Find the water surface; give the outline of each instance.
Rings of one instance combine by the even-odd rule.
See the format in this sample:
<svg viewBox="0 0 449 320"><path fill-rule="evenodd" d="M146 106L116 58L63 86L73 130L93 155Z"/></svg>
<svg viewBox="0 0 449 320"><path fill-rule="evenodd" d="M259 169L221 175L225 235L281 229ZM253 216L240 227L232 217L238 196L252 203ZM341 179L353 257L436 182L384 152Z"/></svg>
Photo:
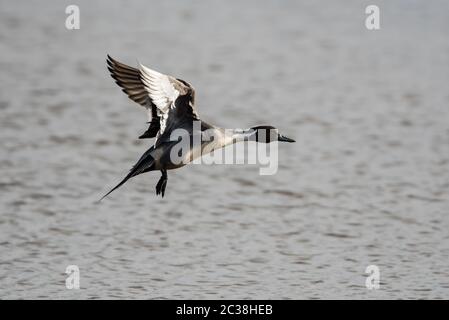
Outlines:
<svg viewBox="0 0 449 320"><path fill-rule="evenodd" d="M366 1L199 1L160 2L138 1L76 1L81 10L81 30L68 31L64 26L67 1L19 2L0 0L0 146L0 298L75 299L94 298L164 299L168 298L229 299L331 298L346 299L449 298L449 125L449 5L447 1L376 1L381 9L381 31L367 31L364 25ZM152 142L135 139L146 129L145 113L119 90L106 71L105 58L107 53L132 65L138 60L156 69L186 79L196 87L198 110L203 119L224 127L247 127L259 124L273 124L298 143L279 145L279 172L273 176L259 176L257 166L189 166L170 173L165 199L154 196L159 173L139 175L100 204L94 202L120 179ZM372 291L365 289L365 267L374 264L381 269L381 290ZM81 274L81 290L65 289L65 267L78 264Z"/></svg>

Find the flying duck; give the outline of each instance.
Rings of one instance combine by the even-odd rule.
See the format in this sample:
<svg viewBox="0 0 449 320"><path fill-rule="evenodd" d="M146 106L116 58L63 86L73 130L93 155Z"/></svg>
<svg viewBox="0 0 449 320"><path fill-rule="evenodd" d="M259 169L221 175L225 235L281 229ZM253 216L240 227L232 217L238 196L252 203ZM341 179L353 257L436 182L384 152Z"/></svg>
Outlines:
<svg viewBox="0 0 449 320"><path fill-rule="evenodd" d="M147 109L149 127L138 139L155 138L154 144L146 151L123 179L105 195L100 200L100 201L133 177L146 172L158 170L163 173L156 186L156 194L164 197L168 179L167 170L179 168L196 158L209 152L252 137L256 142L267 143L273 141L296 142L278 133L277 129L272 126L259 126L244 130L239 129L227 130L209 124L199 119L195 106L195 90L188 82L153 70L139 63L139 67L135 68L119 62L108 55L106 60L108 69L112 77L122 90L129 98ZM184 129L191 141L196 134L204 138L205 133L212 133L215 139L202 139L196 150L191 150L183 156L183 161L172 161L171 151L180 140L172 140L172 133L178 129ZM200 124L195 126L195 122ZM191 148L195 149L195 145Z"/></svg>

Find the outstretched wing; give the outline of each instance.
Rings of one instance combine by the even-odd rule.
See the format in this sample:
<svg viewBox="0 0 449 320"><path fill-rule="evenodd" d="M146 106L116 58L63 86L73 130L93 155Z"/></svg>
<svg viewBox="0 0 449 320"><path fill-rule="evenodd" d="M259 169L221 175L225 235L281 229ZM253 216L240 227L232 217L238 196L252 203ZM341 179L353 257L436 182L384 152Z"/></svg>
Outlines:
<svg viewBox="0 0 449 320"><path fill-rule="evenodd" d="M160 120L157 112L157 108L150 98L147 91L145 90L145 86L141 79L140 70L119 62L108 55L107 58L107 65L112 77L115 81L122 89L122 91L126 93L130 99L141 105L147 109L149 122L151 122L147 131L138 138L151 138L156 136L160 126Z"/></svg>
<svg viewBox="0 0 449 320"><path fill-rule="evenodd" d="M194 106L195 100L195 91L193 87L183 80L175 78L171 76L163 74L144 66L141 63L139 69L142 82L150 100L157 108L157 114L160 119L160 129L157 138L164 133L167 127L171 128L187 120L198 120L199 118Z"/></svg>

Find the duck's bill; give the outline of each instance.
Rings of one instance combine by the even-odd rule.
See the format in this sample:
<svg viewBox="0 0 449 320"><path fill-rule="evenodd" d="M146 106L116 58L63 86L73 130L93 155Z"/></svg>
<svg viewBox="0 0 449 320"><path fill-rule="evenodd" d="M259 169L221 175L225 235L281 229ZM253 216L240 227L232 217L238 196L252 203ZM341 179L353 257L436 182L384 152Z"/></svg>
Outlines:
<svg viewBox="0 0 449 320"><path fill-rule="evenodd" d="M282 135L279 135L278 137L278 141L287 142L291 142L289 143L295 142L296 142L296 141L290 138L286 137Z"/></svg>

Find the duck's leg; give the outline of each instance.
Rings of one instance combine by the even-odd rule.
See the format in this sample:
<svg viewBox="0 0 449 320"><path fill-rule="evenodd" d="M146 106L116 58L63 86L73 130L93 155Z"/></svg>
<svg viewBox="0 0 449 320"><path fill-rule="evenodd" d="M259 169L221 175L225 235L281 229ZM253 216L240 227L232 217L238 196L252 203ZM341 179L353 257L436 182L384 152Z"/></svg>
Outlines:
<svg viewBox="0 0 449 320"><path fill-rule="evenodd" d="M160 193L163 198L164 196L166 187L168 179L167 175L167 171L164 169L162 170L161 171L162 175L158 182L156 186L156 193L158 196Z"/></svg>

